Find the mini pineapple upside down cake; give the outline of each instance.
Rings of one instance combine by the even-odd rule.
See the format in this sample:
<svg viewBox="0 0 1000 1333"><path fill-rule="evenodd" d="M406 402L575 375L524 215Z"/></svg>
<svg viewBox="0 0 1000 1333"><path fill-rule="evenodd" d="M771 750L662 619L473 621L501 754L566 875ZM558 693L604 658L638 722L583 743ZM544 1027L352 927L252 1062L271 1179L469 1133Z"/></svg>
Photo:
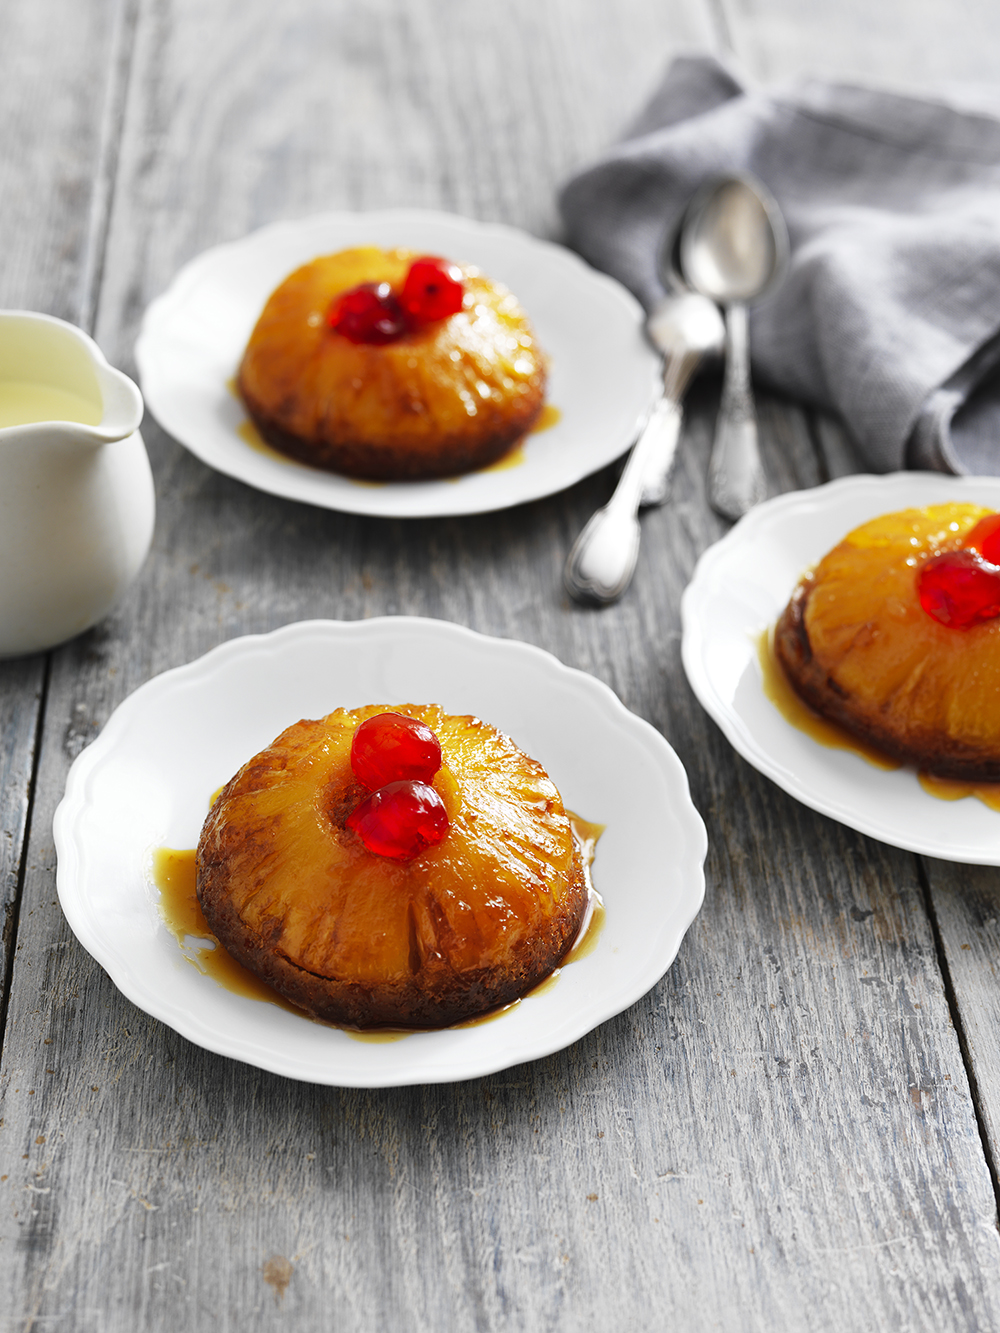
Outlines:
<svg viewBox="0 0 1000 1333"><path fill-rule="evenodd" d="M964 502L885 514L853 530L802 578L775 629L775 653L796 692L819 714L897 760L943 778L982 783L1000 782L1000 514Z"/></svg>
<svg viewBox="0 0 1000 1333"><path fill-rule="evenodd" d="M466 1020L519 998L558 968L580 932L589 902L581 847L556 788L541 766L502 733L475 717L449 715L433 705L392 709L375 705L296 723L245 764L221 791L204 824L197 850L197 895L209 925L228 952L287 999L316 1018L356 1027L438 1028Z"/></svg>
<svg viewBox="0 0 1000 1333"><path fill-rule="evenodd" d="M404 250L361 247L316 258L293 272L271 294L249 339L237 377L239 392L262 437L276 449L312 466L370 480L413 480L449 476L487 466L505 455L537 422L543 407L548 363L515 296L473 267Z"/></svg>

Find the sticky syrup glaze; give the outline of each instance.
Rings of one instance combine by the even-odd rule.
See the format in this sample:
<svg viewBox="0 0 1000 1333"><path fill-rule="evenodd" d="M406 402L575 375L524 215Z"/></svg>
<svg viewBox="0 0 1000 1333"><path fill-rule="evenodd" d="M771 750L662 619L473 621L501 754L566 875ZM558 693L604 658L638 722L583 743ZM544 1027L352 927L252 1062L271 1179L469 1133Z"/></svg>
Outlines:
<svg viewBox="0 0 1000 1333"><path fill-rule="evenodd" d="M514 444L508 452L495 462L481 469L482 472L494 472L506 470L519 466L527 460L523 438ZM546 403L534 425L529 430L528 435L538 434L555 426L561 419L561 410L552 404Z"/></svg>

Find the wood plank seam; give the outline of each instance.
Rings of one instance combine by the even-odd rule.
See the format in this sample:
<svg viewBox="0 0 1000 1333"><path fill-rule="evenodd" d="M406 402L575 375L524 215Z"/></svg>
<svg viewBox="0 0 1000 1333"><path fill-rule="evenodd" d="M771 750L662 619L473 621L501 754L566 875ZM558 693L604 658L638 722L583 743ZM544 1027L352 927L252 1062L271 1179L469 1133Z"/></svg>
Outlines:
<svg viewBox="0 0 1000 1333"><path fill-rule="evenodd" d="M31 768L27 793L27 805L18 865L16 888L3 927L2 947L4 970L0 992L0 1060L3 1053L21 906L28 862L28 850L31 843L32 828L44 726L51 674L52 654L46 653L40 696L36 715Z"/></svg>
<svg viewBox="0 0 1000 1333"><path fill-rule="evenodd" d="M932 934L946 1000L968 1080L977 1127L997 1202L997 1226L1000 1231L1000 1178L995 1157L992 1150L982 1108L982 1096L950 968L932 895L925 857L916 856L918 879L924 899Z"/></svg>
<svg viewBox="0 0 1000 1333"><path fill-rule="evenodd" d="M125 112L134 61L135 40L138 23L139 0L123 0L117 11L105 97L102 109L97 171L91 200L87 239L81 270L78 310L81 326L92 334L96 326L118 171L121 143L124 132Z"/></svg>

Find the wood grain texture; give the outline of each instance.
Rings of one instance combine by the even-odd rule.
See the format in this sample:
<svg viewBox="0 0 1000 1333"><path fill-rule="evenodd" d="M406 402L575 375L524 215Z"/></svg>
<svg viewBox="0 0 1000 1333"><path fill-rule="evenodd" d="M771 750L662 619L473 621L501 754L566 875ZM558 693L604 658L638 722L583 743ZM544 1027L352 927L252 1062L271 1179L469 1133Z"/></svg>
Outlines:
<svg viewBox="0 0 1000 1333"><path fill-rule="evenodd" d="M4 41L0 44L0 123L4 128L5 149L0 155L0 303L5 308L37 309L90 327L94 294L98 285L97 259L103 239L120 122L123 63L127 61L131 4L80 5L68 0L41 0L35 4L7 5L3 14ZM47 674L46 658L40 654L18 661L0 662L0 973L4 979L3 1012L16 929L39 716Z"/></svg>
<svg viewBox="0 0 1000 1333"><path fill-rule="evenodd" d="M4 40L0 47L0 123L4 125L5 149L0 156L0 245L3 251L2 298L4 307L42 310L88 327L121 126L121 101L130 48L133 0L111 0L103 4L82 4L67 0L38 0L35 4L9 3L3 7Z"/></svg>
<svg viewBox="0 0 1000 1333"><path fill-rule="evenodd" d="M904 7L894 4L869 5L863 0L848 0L835 6L808 5L796 0L719 0L734 53L751 75L766 82L807 76L873 85L923 97L942 93L960 105L974 106L983 101L998 106L997 70L1000 59L1000 31L995 6L988 0L915 0Z"/></svg>
<svg viewBox="0 0 1000 1333"><path fill-rule="evenodd" d="M925 863L928 891L946 962L948 983L952 987L959 1031L972 1069L984 1136L995 1175L1000 1156L1000 1036L1000 985L997 973L998 906L1000 902L1000 869L960 865L927 859Z"/></svg>
<svg viewBox="0 0 1000 1333"><path fill-rule="evenodd" d="M558 580L570 541L613 484L611 468L548 500L477 518L399 522L330 513L262 494L210 471L149 422L159 507L154 549L137 585L113 617L53 656L0 1084L0 1290L0 1328L103 1333L350 1329L815 1330L990 1328L1000 1323L996 1204L916 861L810 813L737 758L694 700L681 671L679 601L699 553L727 529L707 508L703 486L718 388L710 380L694 388L671 502L645 516L639 569L628 597L601 613L570 606ZM228 638L316 615L349 619L402 612L435 616L535 643L604 680L678 749L711 835L706 904L666 977L641 1003L555 1057L464 1084L378 1091L325 1089L294 1083L206 1053L133 1008L74 940L55 902L51 820L71 761L136 685ZM126 368L141 311L187 257L272 218L329 208L424 204L549 231L555 181L614 135L674 47L711 38L711 14L700 7L556 0L549 4L419 3L243 5L145 2L139 8L98 319L99 341ZM822 481L848 453L814 445L828 427L786 403L761 397L761 435L771 492Z"/></svg>
<svg viewBox="0 0 1000 1333"><path fill-rule="evenodd" d="M5 1011L16 934L23 860L25 856L33 767L45 674L45 660L35 657L25 660L0 662L0 932L0 963L3 991L0 997L0 1025Z"/></svg>
<svg viewBox="0 0 1000 1333"><path fill-rule="evenodd" d="M617 20L575 0L514 0L495 15L492 0L422 0L404 6L385 0L359 5L292 0L279 7L222 0L208 7L191 0L142 6L110 245L116 257L105 281L100 338L116 341L115 355L127 362L142 311L184 262L211 244L238 237L272 220L340 209L359 210L405 206L443 209L548 235L557 228L554 186L607 143L677 50L708 44L712 28L698 0L685 0L664 13L655 5L628 3Z"/></svg>

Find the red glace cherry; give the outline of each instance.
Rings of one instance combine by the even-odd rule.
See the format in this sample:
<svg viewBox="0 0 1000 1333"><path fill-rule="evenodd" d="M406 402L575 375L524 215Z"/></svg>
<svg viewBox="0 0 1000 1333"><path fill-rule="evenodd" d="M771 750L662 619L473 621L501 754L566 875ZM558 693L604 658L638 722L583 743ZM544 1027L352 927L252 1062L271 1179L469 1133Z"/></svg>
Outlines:
<svg viewBox="0 0 1000 1333"><path fill-rule="evenodd" d="M922 609L945 626L957 629L965 629L1000 616L1000 569L984 560L976 550L958 549L944 552L927 560L920 569L917 578L918 595Z"/></svg>
<svg viewBox="0 0 1000 1333"><path fill-rule="evenodd" d="M457 266L437 257L423 256L413 262L407 275L400 297L400 303L408 319L416 326L441 320L461 310L464 292L461 271Z"/></svg>
<svg viewBox="0 0 1000 1333"><path fill-rule="evenodd" d="M437 737L427 725L415 719L395 712L387 711L370 717L360 724L354 734L351 749L351 768L360 783L372 790L400 780L413 780L428 784L441 766L441 748Z"/></svg>
<svg viewBox="0 0 1000 1333"><path fill-rule="evenodd" d="M392 782L369 795L347 816L346 825L356 833L369 851L381 856L401 861L408 860L441 841L448 831L449 821L443 801L437 791L425 783L405 780Z"/></svg>
<svg viewBox="0 0 1000 1333"><path fill-rule="evenodd" d="M979 552L982 557L991 564L1000 566L1000 513L988 515L979 521L964 538L964 545Z"/></svg>
<svg viewBox="0 0 1000 1333"><path fill-rule="evenodd" d="M406 330L406 318L388 282L361 284L340 294L331 304L327 317L329 326L355 343L384 344L397 340Z"/></svg>

